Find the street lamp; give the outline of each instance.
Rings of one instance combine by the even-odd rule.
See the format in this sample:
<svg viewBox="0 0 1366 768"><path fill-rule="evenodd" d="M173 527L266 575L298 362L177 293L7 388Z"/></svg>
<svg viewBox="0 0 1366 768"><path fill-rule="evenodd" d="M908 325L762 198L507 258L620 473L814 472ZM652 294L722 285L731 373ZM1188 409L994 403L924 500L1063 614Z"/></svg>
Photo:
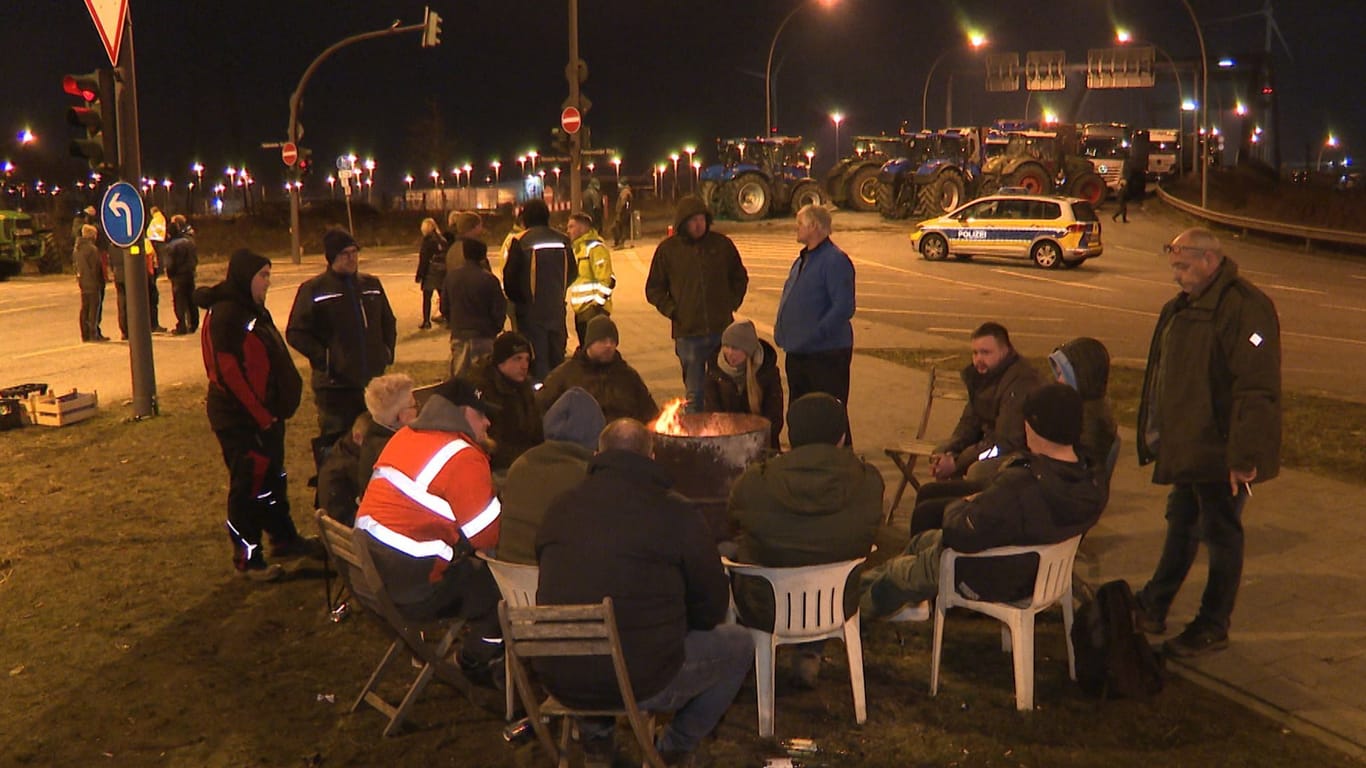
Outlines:
<svg viewBox="0 0 1366 768"><path fill-rule="evenodd" d="M615 169L616 177L618 183L620 183L620 168L622 160L620 157L613 157L611 162Z"/></svg>
<svg viewBox="0 0 1366 768"><path fill-rule="evenodd" d="M676 200L678 196L678 164L681 156L676 152L670 153L670 158L673 164L674 179L673 182L673 192L672 196Z"/></svg>
<svg viewBox="0 0 1366 768"><path fill-rule="evenodd" d="M520 172L522 176L526 176L526 169L525 165L527 160L527 155L522 155L517 158L519 165Z"/></svg>
<svg viewBox="0 0 1366 768"><path fill-rule="evenodd" d="M839 138L840 124L845 120L845 115L838 111L830 113L830 117L834 125L834 134L835 138L834 145L834 155L837 159L840 155L839 144L840 146Z"/></svg>
<svg viewBox="0 0 1366 768"><path fill-rule="evenodd" d="M328 184L329 188L329 198L333 198L335 195L335 186L336 180L335 176L329 174L326 179L326 183Z"/></svg>
<svg viewBox="0 0 1366 768"><path fill-rule="evenodd" d="M537 151L533 149L528 151L526 155L530 162L531 168L534 174L536 170L536 163L539 156Z"/></svg>
<svg viewBox="0 0 1366 768"><path fill-rule="evenodd" d="M791 10L779 25L773 37L768 54L765 72L765 124L764 135L768 136L773 132L774 126L772 116L772 65L777 42L781 33L786 26L798 12L811 2L817 2L827 7L831 7L839 0L806 0Z"/></svg>
<svg viewBox="0 0 1366 768"><path fill-rule="evenodd" d="M701 161L694 160L691 164L693 171L693 189L696 190L700 185L700 177Z"/></svg>
<svg viewBox="0 0 1366 768"><path fill-rule="evenodd" d="M409 173L405 175L404 180L408 189L411 193L414 181L414 177Z"/></svg>
<svg viewBox="0 0 1366 768"><path fill-rule="evenodd" d="M1322 157L1326 149L1336 149L1339 145L1339 140L1334 135L1330 134L1321 146L1316 160L1315 167L1316 171L1321 170Z"/></svg>
<svg viewBox="0 0 1366 768"><path fill-rule="evenodd" d="M694 156L697 148L693 145L686 145L684 151L688 157L688 166L692 166L694 162ZM692 191L696 192L696 185L695 182L692 186Z"/></svg>
<svg viewBox="0 0 1366 768"><path fill-rule="evenodd" d="M28 145L33 143L37 140L37 136L32 132L30 128L26 127L18 134L18 143L21 145Z"/></svg>
<svg viewBox="0 0 1366 768"><path fill-rule="evenodd" d="M433 188L439 187L440 173L435 168L429 174L432 180Z"/></svg>
<svg viewBox="0 0 1366 768"><path fill-rule="evenodd" d="M931 66L927 74L925 83L922 93L922 130L927 130L927 106L928 90L934 73L940 63L951 53L958 49L949 48L940 53ZM988 41L982 33L971 30L968 34L968 45L974 51L979 50L986 45Z"/></svg>
<svg viewBox="0 0 1366 768"><path fill-rule="evenodd" d="M811 175L811 170L815 154L814 149L808 149L805 153L808 162L807 169L807 177L809 178Z"/></svg>
<svg viewBox="0 0 1366 768"><path fill-rule="evenodd" d="M494 181L495 185L499 183L500 177L501 162L495 159L491 162L491 166L494 171Z"/></svg>
<svg viewBox="0 0 1366 768"><path fill-rule="evenodd" d="M467 187L472 185L472 165L467 162L462 167L465 174L466 182Z"/></svg>

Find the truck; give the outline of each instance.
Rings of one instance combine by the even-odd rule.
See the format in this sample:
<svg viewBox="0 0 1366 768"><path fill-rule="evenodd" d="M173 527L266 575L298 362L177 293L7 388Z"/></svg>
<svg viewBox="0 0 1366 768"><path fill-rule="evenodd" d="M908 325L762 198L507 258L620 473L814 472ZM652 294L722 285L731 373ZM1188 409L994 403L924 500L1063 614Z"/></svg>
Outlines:
<svg viewBox="0 0 1366 768"><path fill-rule="evenodd" d="M1081 150L1083 155L1089 159L1095 171L1104 180L1109 191L1117 194L1124 176L1129 159L1130 141L1130 131L1128 126L1122 123L1085 123L1081 125Z"/></svg>
<svg viewBox="0 0 1366 768"><path fill-rule="evenodd" d="M1155 129L1135 130L1133 141L1136 155L1146 154L1146 162L1144 166L1149 181L1160 181L1178 174L1181 166L1182 152L1179 129Z"/></svg>
<svg viewBox="0 0 1366 768"><path fill-rule="evenodd" d="M718 139L718 162L701 170L699 192L710 211L719 216L728 216L740 221L753 221L765 218L778 211L789 211L794 214L807 204L823 205L828 201L819 183L810 174L809 158L802 151L802 137L776 136L770 137Z"/></svg>
<svg viewBox="0 0 1366 768"><path fill-rule="evenodd" d="M876 136L855 136L853 142L854 153L841 159L826 174L823 184L825 193L834 204L842 208L859 211L877 211L877 190L879 171L884 163L902 153L903 137L883 134Z"/></svg>

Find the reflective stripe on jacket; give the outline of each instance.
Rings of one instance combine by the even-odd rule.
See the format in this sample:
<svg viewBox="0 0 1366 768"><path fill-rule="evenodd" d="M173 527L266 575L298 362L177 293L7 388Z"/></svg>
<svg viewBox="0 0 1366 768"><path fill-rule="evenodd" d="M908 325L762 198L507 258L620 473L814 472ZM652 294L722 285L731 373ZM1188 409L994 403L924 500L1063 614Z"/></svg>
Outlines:
<svg viewBox="0 0 1366 768"><path fill-rule="evenodd" d="M574 240L573 245L577 273L574 281L569 287L567 296L571 307L576 315L596 307L609 314L612 310L611 298L615 282L610 252L605 243L595 230L590 230Z"/></svg>

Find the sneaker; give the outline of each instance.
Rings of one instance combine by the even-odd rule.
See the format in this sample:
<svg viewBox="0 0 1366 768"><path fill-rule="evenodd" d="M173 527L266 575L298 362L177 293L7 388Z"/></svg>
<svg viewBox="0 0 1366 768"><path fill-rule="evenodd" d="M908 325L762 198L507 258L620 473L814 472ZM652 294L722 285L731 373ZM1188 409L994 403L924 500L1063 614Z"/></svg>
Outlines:
<svg viewBox="0 0 1366 768"><path fill-rule="evenodd" d="M1161 635L1166 633L1167 626L1164 618L1157 616L1156 612L1147 607L1142 598L1141 593L1134 596L1137 607L1134 617L1134 624L1137 629L1147 634Z"/></svg>
<svg viewBox="0 0 1366 768"><path fill-rule="evenodd" d="M237 571L240 576L249 580L257 582L271 582L276 581L282 577L284 573L284 569L278 564L271 564L267 565L250 565L244 569L240 569Z"/></svg>
<svg viewBox="0 0 1366 768"><path fill-rule="evenodd" d="M293 540L280 543L272 542L270 554L273 559L292 559L306 557L317 560L324 560L326 556L326 550L319 537L307 537L299 536Z"/></svg>
<svg viewBox="0 0 1366 768"><path fill-rule="evenodd" d="M793 662L793 683L796 688L807 690L814 689L817 685L822 659L820 654L803 652L797 655Z"/></svg>
<svg viewBox="0 0 1366 768"><path fill-rule="evenodd" d="M1228 632L1209 623L1196 620L1187 625L1186 629L1174 638L1167 640L1162 647L1166 655L1178 658L1190 658L1225 649L1228 645Z"/></svg>
<svg viewBox="0 0 1366 768"><path fill-rule="evenodd" d="M930 620L931 613L929 600L918 603L906 605L896 612L881 619L890 622L921 622Z"/></svg>

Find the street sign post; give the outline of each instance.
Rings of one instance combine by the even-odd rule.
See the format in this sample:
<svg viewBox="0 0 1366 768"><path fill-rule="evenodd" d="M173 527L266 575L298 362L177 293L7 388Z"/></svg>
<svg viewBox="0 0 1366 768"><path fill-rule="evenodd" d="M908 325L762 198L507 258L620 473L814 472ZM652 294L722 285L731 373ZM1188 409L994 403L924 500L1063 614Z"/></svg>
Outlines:
<svg viewBox="0 0 1366 768"><path fill-rule="evenodd" d="M100 218L102 227L111 243L121 248L128 248L141 240L145 223L144 204L136 187L129 183L120 181L110 186L103 197L100 209Z"/></svg>
<svg viewBox="0 0 1366 768"><path fill-rule="evenodd" d="M582 125L582 116L579 109L574 106L569 106L564 108L561 114L561 128L566 133L572 135L578 132Z"/></svg>
<svg viewBox="0 0 1366 768"><path fill-rule="evenodd" d="M281 156L284 164L289 167L294 167L298 158L298 152L296 144L292 142L285 142L281 148Z"/></svg>

